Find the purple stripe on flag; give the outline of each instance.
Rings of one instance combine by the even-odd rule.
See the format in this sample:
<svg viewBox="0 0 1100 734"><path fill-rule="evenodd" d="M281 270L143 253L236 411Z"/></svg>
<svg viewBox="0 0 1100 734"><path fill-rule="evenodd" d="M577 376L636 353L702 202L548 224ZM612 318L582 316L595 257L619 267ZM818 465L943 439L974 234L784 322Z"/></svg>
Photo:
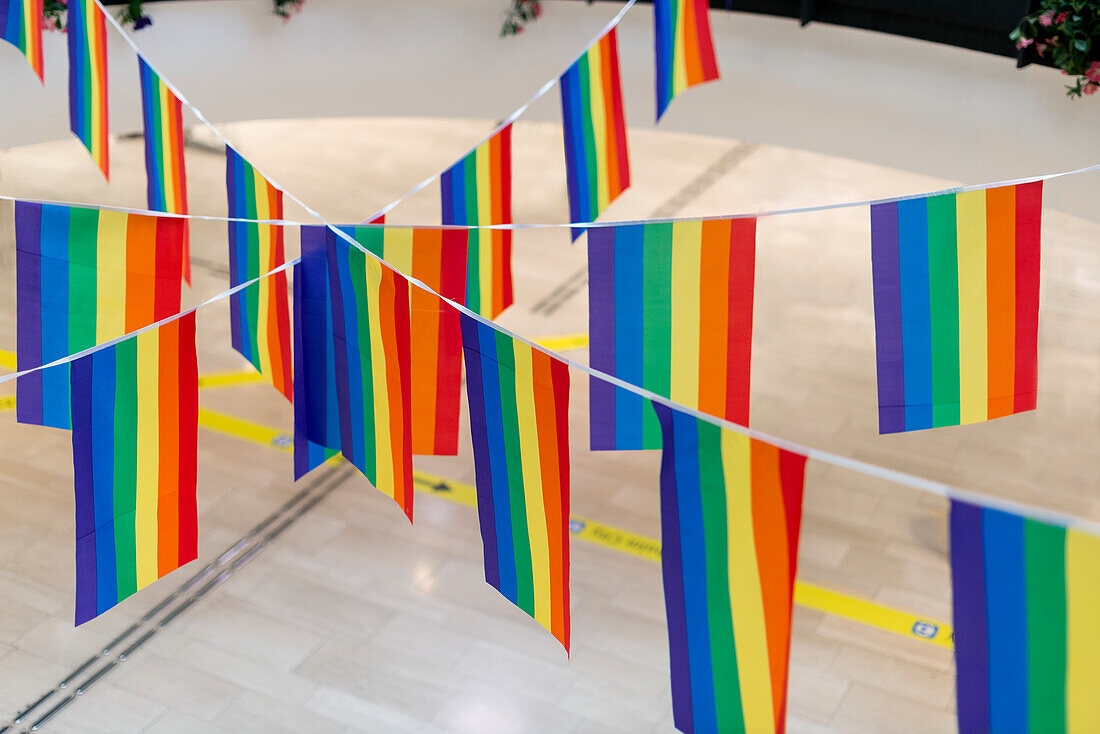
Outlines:
<svg viewBox="0 0 1100 734"><path fill-rule="evenodd" d="M589 274L590 363L593 368L609 374L615 374L614 228L593 228L588 236ZM612 450L616 448L615 435L615 387L611 384L593 377L590 381L590 445L593 450Z"/></svg>
<svg viewBox="0 0 1100 734"><path fill-rule="evenodd" d="M461 330L467 375L466 379L473 449L475 453L475 482L477 489L477 503L480 530L482 535L486 581L495 588L500 589L496 523L493 496L488 433L482 377L478 322L462 314L461 319Z"/></svg>
<svg viewBox="0 0 1100 734"><path fill-rule="evenodd" d="M21 370L42 365L41 308L41 205L17 201L15 205L17 276L17 368ZM43 421L42 372L36 372L18 379L17 385L17 422L41 425Z"/></svg>
<svg viewBox="0 0 1100 734"><path fill-rule="evenodd" d="M98 580L96 554L94 483L94 473L83 470L93 465L92 391L92 357L86 357L73 362L71 372L72 398L71 411L73 430L72 436L74 471L76 522L76 599L75 624L79 625L97 616L97 590Z"/></svg>
<svg viewBox="0 0 1100 734"><path fill-rule="evenodd" d="M952 501L950 516L950 552L952 571L955 651L957 674L957 709L959 729L963 734L990 731L988 663L988 644L981 508L964 502Z"/></svg>
<svg viewBox="0 0 1100 734"><path fill-rule="evenodd" d="M880 433L900 432L905 430L903 351L901 320L901 297L897 203L871 205L872 255L873 281Z"/></svg>
<svg viewBox="0 0 1100 734"><path fill-rule="evenodd" d="M660 488L663 582L669 640L672 696L675 728L688 733L694 731L694 719L692 706L691 677L685 604L678 489L676 479L676 460L673 436L674 417L671 409L661 405L653 404L662 428L664 439L660 477Z"/></svg>

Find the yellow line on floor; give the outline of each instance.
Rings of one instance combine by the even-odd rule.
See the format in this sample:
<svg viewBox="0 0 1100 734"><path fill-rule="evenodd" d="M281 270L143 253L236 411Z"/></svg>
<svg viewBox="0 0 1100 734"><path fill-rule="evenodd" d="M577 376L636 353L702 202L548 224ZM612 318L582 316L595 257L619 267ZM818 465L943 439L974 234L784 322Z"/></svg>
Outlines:
<svg viewBox="0 0 1100 734"><path fill-rule="evenodd" d="M233 371L229 372L217 372L198 376L198 388L203 389L225 387L259 382L263 382L264 378L259 374L253 371ZM15 409L16 399L14 395L0 396L0 412L11 410ZM12 353L0 351L0 366L7 366L3 360L5 356ZM15 370L13 362L11 369Z"/></svg>
<svg viewBox="0 0 1100 734"><path fill-rule="evenodd" d="M0 367L10 371L15 371L17 363L15 353L7 350L0 350Z"/></svg>
<svg viewBox="0 0 1100 734"><path fill-rule="evenodd" d="M557 351L565 351L587 347L589 343L589 338L587 334L583 333L538 337L531 339L545 348Z"/></svg>
<svg viewBox="0 0 1100 734"><path fill-rule="evenodd" d="M795 582L794 601L801 606L946 648L952 648L951 627L943 622L800 581ZM581 516L571 515L568 528L572 537L655 562L660 560L661 547L659 540L632 533ZM286 452L292 451L292 436L272 428L259 425L231 416L200 408L199 423L204 428ZM476 487L417 470L414 474L414 483L420 490L469 507L476 507Z"/></svg>

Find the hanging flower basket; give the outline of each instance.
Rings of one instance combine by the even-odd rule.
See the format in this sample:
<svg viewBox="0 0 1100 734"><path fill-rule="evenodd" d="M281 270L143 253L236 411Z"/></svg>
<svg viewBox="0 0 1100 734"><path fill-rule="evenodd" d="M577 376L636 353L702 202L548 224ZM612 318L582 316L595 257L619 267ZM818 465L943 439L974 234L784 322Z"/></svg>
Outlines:
<svg viewBox="0 0 1100 734"><path fill-rule="evenodd" d="M1023 18L1010 35L1021 55L1021 65L1034 61L1044 61L1062 70L1063 74L1076 77L1073 84L1067 85L1067 96L1074 97L1093 95L1100 92L1100 0L1044 0L1036 11Z"/></svg>

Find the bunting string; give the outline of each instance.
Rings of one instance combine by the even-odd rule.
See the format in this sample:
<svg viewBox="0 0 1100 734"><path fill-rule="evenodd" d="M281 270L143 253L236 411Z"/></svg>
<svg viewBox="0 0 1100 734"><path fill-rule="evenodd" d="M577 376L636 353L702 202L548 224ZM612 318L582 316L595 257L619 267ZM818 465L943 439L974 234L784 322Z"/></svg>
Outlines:
<svg viewBox="0 0 1100 734"><path fill-rule="evenodd" d="M643 224L710 221L736 219L754 219L880 205L933 197L1053 180L1064 177L1100 171L1100 162L1083 167L1039 175L945 188L927 192L781 209L773 209L690 217L674 217L567 223L518 223L451 225L415 224L416 229L463 229L524 230L592 228L609 228ZM171 217L214 222L237 222L292 226L312 226L317 222L286 219L255 219L212 215L184 214L154 211L149 209L51 200L40 200L0 194L0 201L27 201L33 203L91 207L105 210L162 217ZM409 229L415 225L389 223L369 220L355 226L400 229ZM285 190L285 194L304 207L301 201Z"/></svg>
<svg viewBox="0 0 1100 734"><path fill-rule="evenodd" d="M942 482L918 476L778 438L767 433L709 415L580 363L499 325L456 302L437 293L419 279L407 277L410 284L439 298L460 313L592 377L633 393L652 402L681 412L707 422L819 462L869 476L926 493L1017 514L1035 520L1100 535L1100 524L1089 520L976 493ZM913 199L933 195L955 193L1052 179L1099 170L1099 163L1072 170L988 184L949 188L934 193L761 212L743 215L585 224L592 227L645 223L649 221L691 221L770 216L846 208ZM0 376L0 384L40 370L70 362L193 313L203 307L224 299L265 278L286 271L301 261L295 258L258 277L222 292L185 311L113 340L40 366ZM369 251L307 204L265 175L268 181L305 210L310 216L369 257L392 269L391 265ZM231 145L222 133L150 63L164 82L208 129L225 145ZM107 20L133 50L144 58L136 44L111 14L103 11ZM485 225L480 228L534 229L541 228L574 227L576 223L546 225ZM558 81L555 77L529 103L512 115L504 124L509 124ZM631 0L597 37L608 31L637 0ZM228 218L200 217L222 222ZM397 225L367 224L381 227ZM99 0L91 0L102 9ZM16 197L0 197L12 201Z"/></svg>

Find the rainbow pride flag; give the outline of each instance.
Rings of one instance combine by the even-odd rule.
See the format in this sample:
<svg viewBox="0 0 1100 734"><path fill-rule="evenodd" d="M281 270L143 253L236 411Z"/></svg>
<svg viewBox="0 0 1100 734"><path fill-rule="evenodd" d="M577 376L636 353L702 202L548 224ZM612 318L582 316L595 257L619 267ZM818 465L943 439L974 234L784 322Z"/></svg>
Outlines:
<svg viewBox="0 0 1100 734"><path fill-rule="evenodd" d="M149 210L178 214L188 214L184 150L184 139L181 101L142 57L138 56L142 101L147 181L147 200ZM191 279L188 234L185 229L183 260L183 278L190 285Z"/></svg>
<svg viewBox="0 0 1100 734"><path fill-rule="evenodd" d="M21 51L36 74L44 83L44 69L42 47L42 34L43 0L0 0L0 39L8 42Z"/></svg>
<svg viewBox="0 0 1100 734"><path fill-rule="evenodd" d="M402 275L339 238L332 238L328 244L329 285L332 317L336 391L338 397L341 451L379 491L392 498L412 521L413 500L410 405L410 314L408 282Z"/></svg>
<svg viewBox="0 0 1100 734"><path fill-rule="evenodd" d="M301 231L301 262L293 267L294 322L293 327L294 351L294 452L295 480L299 479L339 451L341 444L339 414L336 386L335 353L331 304L328 280L326 227L302 226Z"/></svg>
<svg viewBox="0 0 1100 734"><path fill-rule="evenodd" d="M785 723L792 610L806 458L700 420L688 414L654 404L665 438L661 470L662 569L669 635L674 725L684 733L749 732L756 734L783 734Z"/></svg>
<svg viewBox="0 0 1100 734"><path fill-rule="evenodd" d="M954 607L954 637L957 673L957 711L960 734L1016 732L1036 734L1087 734L1100 731L1100 558L1100 536L1020 517L1003 511L952 500L950 516L950 546Z"/></svg>
<svg viewBox="0 0 1100 734"><path fill-rule="evenodd" d="M871 205L872 249L880 434L980 422L1036 408L1037 349L1042 182L1024 184Z"/></svg>
<svg viewBox="0 0 1100 734"><path fill-rule="evenodd" d="M585 52L560 78L570 222L592 222L620 194L629 186L629 167L616 35L616 29L612 28ZM573 228L574 240L583 232L583 228Z"/></svg>
<svg viewBox="0 0 1100 734"><path fill-rule="evenodd" d="M289 312L286 273L282 271L259 281L230 296L232 345L280 392L290 401L293 397ZM285 263L282 225L228 222L230 285L235 287L280 267ZM267 220L283 218L283 192L269 183L254 167L230 147L226 145L228 216L234 218Z"/></svg>
<svg viewBox="0 0 1100 734"><path fill-rule="evenodd" d="M107 42L103 11L95 0L68 0L66 33L68 40L70 129L87 149L105 177L109 179Z"/></svg>
<svg viewBox="0 0 1100 734"><path fill-rule="evenodd" d="M19 201L15 203L17 267L17 369L35 368L134 331L179 312L181 301L180 266L184 220L95 209ZM69 364L63 364L20 377L17 386L17 421L62 428L71 428Z"/></svg>
<svg viewBox="0 0 1100 734"><path fill-rule="evenodd" d="M410 292L411 320L411 388L412 454L417 455L457 455L461 384L461 335L458 312L430 293L417 288ZM340 228L369 251L382 258L404 275L418 279L446 298L462 304L466 291L468 240L472 230L349 226Z"/></svg>
<svg viewBox="0 0 1100 734"><path fill-rule="evenodd" d="M462 331L475 466L478 511L484 552L486 581L552 633L568 651L570 641L568 520L569 516L568 366L463 314Z"/></svg>
<svg viewBox="0 0 1100 734"><path fill-rule="evenodd" d="M127 597L197 557L196 465L198 417L194 311L182 317L72 362L72 432L76 509L76 625L81 624L108 610Z"/></svg>
<svg viewBox="0 0 1100 734"><path fill-rule="evenodd" d="M728 219L591 228L588 241L589 262L590 366L682 404L743 425L748 425L755 255L755 219ZM655 416L646 406L648 400L594 378L590 382L592 450L661 448L661 431Z"/></svg>
<svg viewBox="0 0 1100 734"><path fill-rule="evenodd" d="M662 116L674 97L690 87L719 78L709 21L707 0L654 0L656 74L657 120Z"/></svg>
<svg viewBox="0 0 1100 734"><path fill-rule="evenodd" d="M511 125L509 125L441 174L442 208L442 224L447 225L483 225L512 223L511 158ZM488 318L495 318L513 303L512 269L512 232L508 230L475 230L470 232L467 262L468 271L465 306Z"/></svg>

